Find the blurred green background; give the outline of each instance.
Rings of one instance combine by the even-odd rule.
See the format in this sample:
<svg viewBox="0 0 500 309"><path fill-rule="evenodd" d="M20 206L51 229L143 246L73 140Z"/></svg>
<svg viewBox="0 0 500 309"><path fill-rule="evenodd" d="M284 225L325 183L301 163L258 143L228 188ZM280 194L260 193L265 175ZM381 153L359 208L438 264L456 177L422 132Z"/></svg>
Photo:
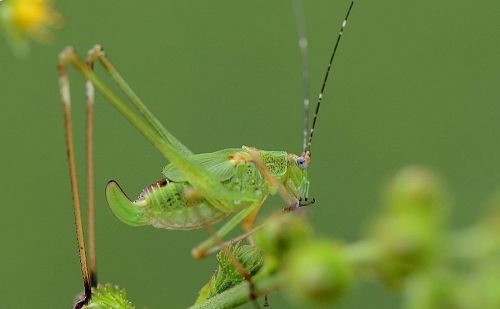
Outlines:
<svg viewBox="0 0 500 309"><path fill-rule="evenodd" d="M65 17L65 26L54 34L56 39L49 47L33 43L30 56L24 60L14 56L3 39L0 43L1 157L0 165L2 198L0 308L67 308L82 289L74 232L60 102L55 68L58 51L70 44L83 53L95 43L102 43L116 66L170 131L197 153L250 144L258 148L300 152L302 131L302 98L300 62L291 1L193 1L179 0L107 1L89 0L85 1L57 1L56 6ZM319 202L308 210L312 222L319 232L349 242L361 237L368 221L378 210L380 188L391 174L407 164L424 164L436 168L447 180L456 204L450 218L454 227L465 226L485 211L488 196L500 186L500 4L499 0L465 1L359 1L356 5L339 52L333 77L328 85L318 125L310 170L311 194ZM214 263L213 258L201 262L191 259L190 248L208 236L205 230L187 232L128 227L115 218L104 201L104 185L109 178L117 179L132 197L159 177L164 161L157 151L106 103L98 97L96 123L97 244L99 281L116 283L127 289L130 299L140 308L183 308L194 302L198 290L210 276ZM307 1L304 6L310 45L311 91L316 98L331 48L349 1ZM375 283L368 282L357 286L337 308L400 308L401 297ZM83 173L84 81L73 72L72 88L79 169ZM288 308L286 297L279 294L270 298L272 308ZM280 209L279 200L267 204L268 212Z"/></svg>

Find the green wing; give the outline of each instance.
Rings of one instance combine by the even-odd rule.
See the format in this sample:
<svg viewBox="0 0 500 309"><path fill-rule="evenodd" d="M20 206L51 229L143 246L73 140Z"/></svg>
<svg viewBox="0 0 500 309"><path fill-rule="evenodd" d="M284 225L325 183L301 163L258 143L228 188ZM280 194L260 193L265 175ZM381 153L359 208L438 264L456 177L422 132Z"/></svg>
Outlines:
<svg viewBox="0 0 500 309"><path fill-rule="evenodd" d="M114 68L99 48L95 49L100 61L106 63L105 67L119 87L132 102L137 111L131 108L124 102L99 78L88 68L83 60L72 49L68 48L61 54L59 63L63 66L71 63L88 80L92 82L96 89L133 125L160 151L162 155L179 169L193 187L201 192L211 204L219 210L225 212L235 212L234 202L257 202L262 199L255 194L251 194L233 191L226 189L221 182L189 157L190 151L162 127L137 96ZM61 92L63 101L69 104L69 88L66 83L61 83Z"/></svg>
<svg viewBox="0 0 500 309"><path fill-rule="evenodd" d="M189 159L197 163L211 175L221 182L226 181L235 175L235 163L229 159L236 153L243 150L240 148L230 148L210 153L203 153L190 156ZM172 164L168 164L163 170L162 172L167 179L177 182L187 181L187 178Z"/></svg>

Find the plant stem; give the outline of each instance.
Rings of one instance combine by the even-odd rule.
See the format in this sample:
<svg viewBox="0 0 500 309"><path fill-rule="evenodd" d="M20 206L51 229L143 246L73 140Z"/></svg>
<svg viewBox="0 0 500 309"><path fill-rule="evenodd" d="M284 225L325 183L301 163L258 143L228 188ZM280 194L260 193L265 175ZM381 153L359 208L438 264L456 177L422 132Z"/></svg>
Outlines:
<svg viewBox="0 0 500 309"><path fill-rule="evenodd" d="M203 303L191 306L189 309L218 309L233 308L248 302L251 301L250 296L248 282L244 282L236 286L207 300ZM269 294L277 290L281 287L282 280L280 274L276 274L263 277L261 277L254 282L255 292L257 296Z"/></svg>

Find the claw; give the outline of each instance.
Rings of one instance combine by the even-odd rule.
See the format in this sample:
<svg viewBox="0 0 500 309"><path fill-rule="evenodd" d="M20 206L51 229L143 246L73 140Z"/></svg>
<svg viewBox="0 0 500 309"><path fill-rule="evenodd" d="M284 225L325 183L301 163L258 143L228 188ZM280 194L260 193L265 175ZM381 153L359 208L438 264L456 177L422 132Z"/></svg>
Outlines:
<svg viewBox="0 0 500 309"><path fill-rule="evenodd" d="M316 201L315 197L314 199L313 197L312 200L308 201L308 200L306 197L304 202L303 204L301 200L299 200L299 207L309 206L314 204Z"/></svg>

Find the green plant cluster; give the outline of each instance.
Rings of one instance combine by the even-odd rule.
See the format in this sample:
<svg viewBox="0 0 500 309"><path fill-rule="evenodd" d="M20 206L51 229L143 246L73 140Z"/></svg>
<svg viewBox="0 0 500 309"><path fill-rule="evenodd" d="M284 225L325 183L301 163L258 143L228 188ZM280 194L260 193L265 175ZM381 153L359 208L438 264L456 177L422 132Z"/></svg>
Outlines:
<svg viewBox="0 0 500 309"><path fill-rule="evenodd" d="M83 308L105 309L134 309L135 307L127 299L126 291L114 285L110 284L100 284L92 290L92 298L88 304Z"/></svg>
<svg viewBox="0 0 500 309"><path fill-rule="evenodd" d="M364 238L354 243L343 244L331 239L315 236L305 217L295 213L283 213L272 217L254 236L259 250L239 260L244 265L253 265L263 257L264 263L258 272L252 276L253 290L259 296L266 295L277 290L285 290L291 302L299 304L333 304L341 300L355 284L365 280L376 280L387 287L404 295L404 307L409 309L426 308L455 308L459 309L486 308L500 308L500 211L465 229L454 231L447 228L447 217L451 209L450 199L441 179L430 170L422 167L408 167L397 173L385 188L383 196L383 208L371 224ZM250 301L249 284L236 274L238 281L231 284L219 278L228 287L208 296L202 292L202 296L192 308L232 308ZM210 279L221 275L221 268L227 273L237 274L228 270L235 264L227 259L219 259L219 271Z"/></svg>
<svg viewBox="0 0 500 309"><path fill-rule="evenodd" d="M251 276L255 275L261 268L263 264L263 258L262 254L257 246L243 245L241 243L237 243L229 247L226 247L217 254L217 258L219 266L212 276L209 281L200 291L196 304L201 303L210 298L244 281L244 278L233 264L238 263L237 266L240 266Z"/></svg>

